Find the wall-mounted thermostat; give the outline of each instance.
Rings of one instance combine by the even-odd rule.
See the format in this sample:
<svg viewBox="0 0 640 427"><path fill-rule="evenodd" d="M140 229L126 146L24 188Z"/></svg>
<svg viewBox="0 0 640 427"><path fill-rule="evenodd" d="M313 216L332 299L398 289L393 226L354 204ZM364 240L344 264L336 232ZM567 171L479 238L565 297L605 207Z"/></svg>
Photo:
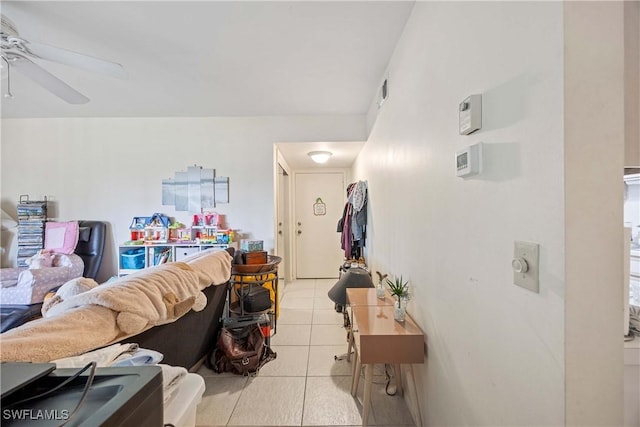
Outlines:
<svg viewBox="0 0 640 427"><path fill-rule="evenodd" d="M478 94L479 95L471 95L459 104L459 131L460 135L468 135L482 128L482 96Z"/></svg>
<svg viewBox="0 0 640 427"><path fill-rule="evenodd" d="M472 145L466 148L456 152L456 173L458 177L463 177L463 178L476 175L482 172L482 143L481 142Z"/></svg>

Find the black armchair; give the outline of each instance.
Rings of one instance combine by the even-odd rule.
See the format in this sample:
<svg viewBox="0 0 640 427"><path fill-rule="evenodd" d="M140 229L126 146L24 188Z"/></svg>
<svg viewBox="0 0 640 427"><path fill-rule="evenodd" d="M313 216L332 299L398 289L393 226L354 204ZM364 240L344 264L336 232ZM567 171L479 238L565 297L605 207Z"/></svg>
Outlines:
<svg viewBox="0 0 640 427"><path fill-rule="evenodd" d="M79 225L79 238L74 252L81 258L84 264L83 275L85 277L95 279L98 273L103 257L106 235L106 223L98 221L78 221ZM41 299L35 303L20 303L2 304L2 298L0 298L0 333L18 326L32 319L39 317L42 304ZM58 283L52 290L57 288L63 283Z"/></svg>

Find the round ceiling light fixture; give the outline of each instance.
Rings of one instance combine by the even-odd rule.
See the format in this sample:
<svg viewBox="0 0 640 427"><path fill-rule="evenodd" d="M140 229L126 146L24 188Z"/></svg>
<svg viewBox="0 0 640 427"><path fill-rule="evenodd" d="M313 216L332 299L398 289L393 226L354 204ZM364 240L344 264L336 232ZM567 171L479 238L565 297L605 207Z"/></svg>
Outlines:
<svg viewBox="0 0 640 427"><path fill-rule="evenodd" d="M312 151L306 154L316 163L322 164L327 162L332 155L332 153L328 151Z"/></svg>

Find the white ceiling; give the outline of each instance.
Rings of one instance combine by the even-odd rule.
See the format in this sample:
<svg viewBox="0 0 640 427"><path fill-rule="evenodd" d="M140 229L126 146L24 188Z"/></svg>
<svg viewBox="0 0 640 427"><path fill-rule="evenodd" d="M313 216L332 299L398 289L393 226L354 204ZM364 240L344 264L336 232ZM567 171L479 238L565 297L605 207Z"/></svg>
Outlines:
<svg viewBox="0 0 640 427"><path fill-rule="evenodd" d="M365 114L376 93L388 62L412 8L414 2L394 1L257 1L193 1L63 1L2 1L1 10L17 27L21 37L121 63L128 72L128 80L120 80L46 61L38 61L40 65L91 99L89 103L81 105L67 104L16 72L11 73L11 88L15 99L2 100L2 117L87 117L244 116ZM6 87L6 79L2 80L2 92Z"/></svg>

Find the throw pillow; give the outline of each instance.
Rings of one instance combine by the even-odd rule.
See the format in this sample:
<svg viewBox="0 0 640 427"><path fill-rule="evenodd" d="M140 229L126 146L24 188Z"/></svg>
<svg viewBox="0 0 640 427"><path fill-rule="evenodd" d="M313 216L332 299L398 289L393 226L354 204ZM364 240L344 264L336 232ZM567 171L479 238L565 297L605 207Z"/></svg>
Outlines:
<svg viewBox="0 0 640 427"><path fill-rule="evenodd" d="M79 227L77 221L71 221L67 222L45 222L45 249L49 249L56 253L69 254L73 253L78 242L79 234Z"/></svg>

